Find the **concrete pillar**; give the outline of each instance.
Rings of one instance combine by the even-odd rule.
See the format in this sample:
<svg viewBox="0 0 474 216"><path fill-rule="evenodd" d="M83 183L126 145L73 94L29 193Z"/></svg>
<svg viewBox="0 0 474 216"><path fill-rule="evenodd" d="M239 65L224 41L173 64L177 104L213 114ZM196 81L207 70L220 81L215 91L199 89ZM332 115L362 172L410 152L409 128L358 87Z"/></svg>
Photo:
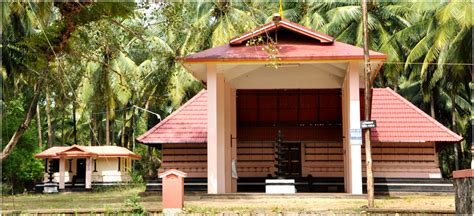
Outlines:
<svg viewBox="0 0 474 216"><path fill-rule="evenodd" d="M85 187L86 189L90 189L91 188L92 172L92 158L88 157L86 159L86 165L85 182Z"/></svg>
<svg viewBox="0 0 474 216"><path fill-rule="evenodd" d="M231 119L231 138L232 136L231 143L231 153L232 161L235 161L236 165L236 170L237 168L237 117L236 96L236 89L231 88L231 93L230 107ZM231 192L236 194L237 190L237 178L232 178L231 181Z"/></svg>
<svg viewBox="0 0 474 216"><path fill-rule="evenodd" d="M345 186L346 192L353 194L362 194L362 168L361 155L362 135L360 127L360 98L359 94L360 88L359 72L361 69L361 65L355 62L349 62L343 86L343 124L344 142Z"/></svg>
<svg viewBox="0 0 474 216"><path fill-rule="evenodd" d="M208 127L207 159L208 167L207 165L208 177L208 194L218 194L226 192L226 157L225 144L229 137L225 137L225 84L223 75L216 72L216 65L207 65L207 79L208 101Z"/></svg>
<svg viewBox="0 0 474 216"><path fill-rule="evenodd" d="M60 157L59 162L59 189L65 189L65 161L66 161L64 157Z"/></svg>
<svg viewBox="0 0 474 216"><path fill-rule="evenodd" d="M471 148L471 153L472 157L471 164L471 169L474 169L474 144ZM474 206L474 203L473 204Z"/></svg>

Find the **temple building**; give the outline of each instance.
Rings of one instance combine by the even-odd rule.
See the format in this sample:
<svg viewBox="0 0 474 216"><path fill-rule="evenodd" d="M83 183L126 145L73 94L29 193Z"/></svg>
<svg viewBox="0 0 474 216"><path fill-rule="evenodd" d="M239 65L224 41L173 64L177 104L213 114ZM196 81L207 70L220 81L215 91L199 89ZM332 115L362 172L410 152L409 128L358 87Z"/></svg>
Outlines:
<svg viewBox="0 0 474 216"><path fill-rule="evenodd" d="M204 189L211 194L257 191L264 191L265 179L275 177L275 141L280 131L285 152L282 162L285 176L296 180L297 192L344 192L352 194L362 194L365 186L365 155L361 124L364 118L364 53L362 48L335 41L332 37L277 17L273 21L233 39L228 44L212 48L184 57L181 64L197 79L206 84L207 89L200 92L172 114L137 139L141 143L162 149L162 165L160 172L175 168L187 174L185 189ZM389 88L373 88L370 119L376 121L376 127L371 129L373 167L376 191L437 191L450 190L451 184L443 182L438 164L437 153L442 146L461 141L462 137L457 135ZM370 51L372 81L376 77L387 56L382 53Z"/></svg>

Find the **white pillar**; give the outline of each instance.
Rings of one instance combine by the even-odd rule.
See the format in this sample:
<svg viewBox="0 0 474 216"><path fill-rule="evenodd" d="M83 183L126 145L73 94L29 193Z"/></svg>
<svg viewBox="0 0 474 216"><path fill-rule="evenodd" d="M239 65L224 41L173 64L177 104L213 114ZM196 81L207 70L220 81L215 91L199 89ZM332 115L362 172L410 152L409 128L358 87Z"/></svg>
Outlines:
<svg viewBox="0 0 474 216"><path fill-rule="evenodd" d="M472 157L471 164L471 169L474 169L474 152Z"/></svg>
<svg viewBox="0 0 474 216"><path fill-rule="evenodd" d="M86 165L85 182L85 187L86 189L90 189L91 188L92 172L92 159L91 157L87 157L86 160Z"/></svg>
<svg viewBox="0 0 474 216"><path fill-rule="evenodd" d="M226 183L225 155L226 157L225 146L226 141L225 132L225 87L224 79L223 75L216 72L216 65L207 65L207 79L208 101L208 134L207 151L208 191L209 194L217 194L226 192Z"/></svg>
<svg viewBox="0 0 474 216"><path fill-rule="evenodd" d="M65 161L66 161L64 157L60 157L59 162L59 189L65 189Z"/></svg>
<svg viewBox="0 0 474 216"><path fill-rule="evenodd" d="M362 135L360 127L360 105L359 86L360 82L359 78L360 64L353 62L349 62L343 88L343 106L344 112L343 116L344 120L343 122L344 142L344 147L345 155L344 159L345 169L345 184L346 192L353 194L362 194L362 166L361 155Z"/></svg>

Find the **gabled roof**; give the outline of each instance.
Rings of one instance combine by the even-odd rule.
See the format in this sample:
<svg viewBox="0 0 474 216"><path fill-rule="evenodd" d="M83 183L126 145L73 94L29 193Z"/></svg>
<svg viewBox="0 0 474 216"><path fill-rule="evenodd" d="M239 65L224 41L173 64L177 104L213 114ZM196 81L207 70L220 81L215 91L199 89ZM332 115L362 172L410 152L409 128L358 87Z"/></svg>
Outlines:
<svg viewBox="0 0 474 216"><path fill-rule="evenodd" d="M57 146L49 148L42 152L35 155L35 158L48 158L71 157L99 157L97 158L106 157L126 157L134 159L140 159L141 157L140 155L136 154L129 150L123 147L115 146L84 146L74 145L72 146Z"/></svg>
<svg viewBox="0 0 474 216"><path fill-rule="evenodd" d="M212 48L186 56L181 60L186 64L224 63L235 62L270 62L275 60L268 52L264 50L265 45L252 45L248 46L244 42L262 35L272 37L276 42L278 50L276 57L277 61L282 62L302 62L325 61L337 60L341 61L358 60L363 60L364 53L362 48L340 42L335 41L332 37L297 24L287 20L282 20L278 21L273 21L234 38L228 44ZM369 53L371 60L382 60L386 59L386 55L380 52L370 51ZM277 36L275 36L274 32L278 32Z"/></svg>
<svg viewBox="0 0 474 216"><path fill-rule="evenodd" d="M377 128L372 129L372 141L379 142L441 142L455 142L464 139L450 130L429 116L405 99L389 88L374 88L372 100L372 119L377 121ZM207 91L203 90L161 122L141 136L137 140L143 143L157 144L170 143L207 143Z"/></svg>
<svg viewBox="0 0 474 216"><path fill-rule="evenodd" d="M207 143L207 90L203 90L200 92L174 112L162 121L145 133L137 138L138 141L144 143Z"/></svg>
<svg viewBox="0 0 474 216"><path fill-rule="evenodd" d="M334 42L334 38L325 34L318 32L298 24L284 19L278 22L271 22L257 28L251 31L245 33L230 40L230 46L238 45L242 45L243 42L248 40L254 37L260 36L267 32L275 30L279 28L283 28L292 31L320 41L320 43L326 44L326 43L330 44Z"/></svg>
<svg viewBox="0 0 474 216"><path fill-rule="evenodd" d="M86 149L78 145L75 145L68 147L61 151L56 152L56 155L59 156L69 157L92 156L97 156L97 154ZM58 150L60 150L59 148Z"/></svg>
<svg viewBox="0 0 474 216"><path fill-rule="evenodd" d="M452 142L456 142L462 140L463 138L450 130L418 108L410 102L389 88L374 88L373 91L371 118L377 121L377 127L372 130L372 140L384 142L422 142L429 141Z"/></svg>

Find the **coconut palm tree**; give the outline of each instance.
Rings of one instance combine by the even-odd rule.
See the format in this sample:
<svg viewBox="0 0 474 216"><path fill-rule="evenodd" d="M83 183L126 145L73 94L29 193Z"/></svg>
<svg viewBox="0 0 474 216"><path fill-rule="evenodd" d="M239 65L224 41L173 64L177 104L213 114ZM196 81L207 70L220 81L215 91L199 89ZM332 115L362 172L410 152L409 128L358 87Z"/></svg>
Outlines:
<svg viewBox="0 0 474 216"><path fill-rule="evenodd" d="M187 44L191 48L197 47L202 49L227 44L230 39L244 32L254 28L264 23L269 16L268 11L269 4L262 2L221 1L215 2L199 1L196 3L191 3L195 8L192 14L194 15L191 20L192 28L191 36L198 39L197 45Z"/></svg>
<svg viewBox="0 0 474 216"><path fill-rule="evenodd" d="M469 42L472 28L471 5L469 2L459 1L454 1L437 4L433 4L428 2L422 2L414 1L408 6L418 13L420 17L418 21L411 26L396 33L395 36L404 46L409 48L405 65L405 69L411 72L409 74L412 79L416 79L420 78L422 80L423 94L425 101L433 100L430 94L431 91L439 80L446 75L445 71L449 68L445 63L452 62L465 61L470 58L470 52L463 53L462 47L467 47L473 42ZM412 63L422 63L421 66Z"/></svg>
<svg viewBox="0 0 474 216"><path fill-rule="evenodd" d="M35 112L40 95L45 83L44 80L49 78L49 63L51 62L66 49L68 43L74 31L79 27L98 20L119 16L128 16L134 7L134 4L121 4L117 6L105 3L90 3L68 2L57 2L53 5L58 9L61 19L54 20L55 24L49 25L38 21L41 30L27 37L25 37L14 44L22 49L24 53L30 54L30 58L26 61L18 60L17 63L21 64L36 74L30 86L34 86L34 91L28 111L25 115L25 119L15 132L8 143L2 151L1 160L3 160L9 156L18 141L28 127ZM27 2L31 11L33 11L33 7L31 3ZM33 16L36 20L40 20L35 12Z"/></svg>
<svg viewBox="0 0 474 216"><path fill-rule="evenodd" d="M464 134L468 120L470 107L469 102L468 87L471 71L470 63L472 55L470 48L472 44L471 34L472 30L472 6L470 2L458 1L452 1L435 4L418 1L406 6L417 12L420 17L418 22L394 35L401 44L407 48L408 53L405 68L407 72L407 81L419 85L419 90L424 102L430 103L431 116L450 126L453 131ZM454 145L455 170L459 167L457 145Z"/></svg>
<svg viewBox="0 0 474 216"><path fill-rule="evenodd" d="M314 2L296 3L286 2L283 4L285 9L284 14L285 18L292 20L310 28L321 31L334 37L336 40L362 47L363 43L362 12L361 1L312 1ZM368 19L370 39L369 40L369 49L374 50L381 51L387 54L389 62L403 62L406 56L402 46L391 35L401 30L410 26L412 22L416 20L410 8L395 2L382 2L370 1L368 4ZM382 77L383 85L386 85L386 79L390 82L392 87L397 91L398 82L400 75L403 71L403 65L395 64L385 64L382 69L384 77Z"/></svg>

